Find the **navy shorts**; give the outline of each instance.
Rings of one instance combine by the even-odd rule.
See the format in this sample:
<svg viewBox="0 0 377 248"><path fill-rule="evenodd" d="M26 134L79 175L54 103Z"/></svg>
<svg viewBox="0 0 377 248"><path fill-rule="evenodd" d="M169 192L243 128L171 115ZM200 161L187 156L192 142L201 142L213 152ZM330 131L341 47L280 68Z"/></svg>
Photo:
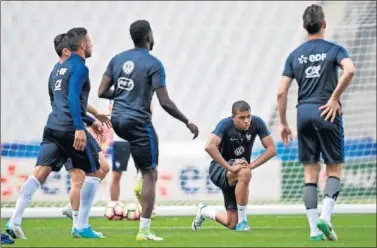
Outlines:
<svg viewBox="0 0 377 248"><path fill-rule="evenodd" d="M151 122L145 123L130 119L117 118L113 117L111 121L114 130L117 135L121 138L128 141L130 145L130 150L136 167L141 170L149 170L157 167L158 163L159 150L158 147L158 137L153 126Z"/></svg>
<svg viewBox="0 0 377 248"><path fill-rule="evenodd" d="M344 163L344 133L343 129L342 116L337 116L334 122L327 121L322 117L320 115L320 111L318 108L322 105L316 104L303 104L298 106L297 111L297 127L299 150L299 158L301 163L305 164L314 163L318 163L320 159L320 155L322 155L325 164L333 164Z"/></svg>
<svg viewBox="0 0 377 248"><path fill-rule="evenodd" d="M71 167L81 169L87 173L92 173L97 171L100 167L98 154L99 146L97 142L90 133L86 131L87 139L87 143L86 147L84 151L79 151L75 150L73 146L74 140L74 131L61 131L45 128L43 135L43 139L38 156L36 165L47 166L51 166L53 169L53 171L59 171L69 158L71 159Z"/></svg>
<svg viewBox="0 0 377 248"><path fill-rule="evenodd" d="M209 169L209 173L210 179L214 184L222 190L222 192L224 199L224 205L226 210L237 210L237 205L235 191L235 185L229 185L227 177L227 170L219 164L214 162L212 162Z"/></svg>
<svg viewBox="0 0 377 248"><path fill-rule="evenodd" d="M67 171L71 170L73 167L71 158L69 158L64 162L62 163L64 166L66 170ZM96 147L96 151L97 153L102 152L102 149L98 143L98 142L95 143ZM53 170L54 172L54 169Z"/></svg>
<svg viewBox="0 0 377 248"><path fill-rule="evenodd" d="M113 146L112 165L112 170L115 171L121 172L123 171L127 171L128 163L130 156L130 146L128 142L126 141L114 141Z"/></svg>

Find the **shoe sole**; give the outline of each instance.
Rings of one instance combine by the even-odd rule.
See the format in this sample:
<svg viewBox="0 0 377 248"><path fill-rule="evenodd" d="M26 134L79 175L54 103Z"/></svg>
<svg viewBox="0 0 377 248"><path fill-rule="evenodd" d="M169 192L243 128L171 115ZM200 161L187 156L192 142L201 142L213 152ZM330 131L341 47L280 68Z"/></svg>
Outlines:
<svg viewBox="0 0 377 248"><path fill-rule="evenodd" d="M328 240L332 241L336 241L337 239L337 238L333 233L333 232L335 233L331 228L325 221L321 220L319 220L317 224L318 229L322 231L322 232L326 237Z"/></svg>

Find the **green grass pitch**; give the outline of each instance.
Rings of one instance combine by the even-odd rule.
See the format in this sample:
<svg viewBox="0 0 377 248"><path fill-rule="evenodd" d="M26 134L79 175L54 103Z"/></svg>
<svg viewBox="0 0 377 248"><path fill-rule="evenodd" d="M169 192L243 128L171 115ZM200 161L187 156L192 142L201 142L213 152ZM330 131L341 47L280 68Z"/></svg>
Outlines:
<svg viewBox="0 0 377 248"><path fill-rule="evenodd" d="M335 242L327 241L312 242L308 240L309 234L305 215L290 215L248 216L249 222L252 228L252 232L240 233L229 230L208 219L204 222L203 227L200 231L191 231L191 225L192 217L157 217L152 222L152 230L158 235L166 239L161 242L154 242L150 241L142 242L135 241L139 221L109 221L104 218L91 218L90 222L95 230L103 232L106 237L105 239L75 239L70 236L71 221L67 219L24 219L23 228L29 240L16 240L15 245L4 245L3 247L126 247L213 247L329 247L376 247L376 214L366 215L333 215L333 221L339 240ZM2 232L5 224L5 220L1 220Z"/></svg>

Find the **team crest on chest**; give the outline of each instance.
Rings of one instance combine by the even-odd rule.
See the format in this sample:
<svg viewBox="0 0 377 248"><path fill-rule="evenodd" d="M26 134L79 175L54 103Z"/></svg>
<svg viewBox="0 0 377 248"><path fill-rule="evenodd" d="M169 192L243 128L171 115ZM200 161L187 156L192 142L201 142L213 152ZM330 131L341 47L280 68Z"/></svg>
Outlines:
<svg viewBox="0 0 377 248"><path fill-rule="evenodd" d="M249 141L251 140L251 134L247 133L249 134L246 134L246 138L248 142Z"/></svg>
<svg viewBox="0 0 377 248"><path fill-rule="evenodd" d="M237 147L234 151L234 153L236 156L240 156L245 152L245 148L242 146Z"/></svg>
<svg viewBox="0 0 377 248"><path fill-rule="evenodd" d="M133 61L127 61L124 63L122 68L124 73L128 75L131 74L134 69L135 65Z"/></svg>

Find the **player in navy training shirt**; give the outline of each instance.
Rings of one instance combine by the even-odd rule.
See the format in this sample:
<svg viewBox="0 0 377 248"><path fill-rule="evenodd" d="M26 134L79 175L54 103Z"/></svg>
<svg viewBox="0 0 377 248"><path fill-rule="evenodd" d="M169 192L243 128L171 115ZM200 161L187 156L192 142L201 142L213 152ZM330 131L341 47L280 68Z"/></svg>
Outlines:
<svg viewBox="0 0 377 248"><path fill-rule="evenodd" d="M331 218L336 199L340 190L340 181L342 165L344 158L342 113L340 101L340 96L350 83L355 71L353 63L345 49L341 46L323 39L326 27L326 23L322 7L315 5L308 6L303 15L303 25L308 33L308 40L297 48L288 56L279 85L278 94L278 110L280 118L280 134L283 142L286 146L292 138L286 117L286 111L288 91L292 81L296 79L298 85L297 130L300 162L304 164L305 177L304 198L310 230L310 240L324 240L323 234L330 240L336 240L337 237L332 227ZM326 172L328 176L325 189L324 205L321 215L318 219L317 210L317 186L320 167L319 162L321 154L326 165ZM343 68L343 75L338 79L338 67Z"/></svg>
<svg viewBox="0 0 377 248"><path fill-rule="evenodd" d="M236 101L232 107L232 117L225 118L218 123L215 129L210 136L206 146L206 150L213 159L210 166L209 171L210 178L213 183L222 190L226 212L217 212L215 208L210 207L203 203L198 204L196 216L192 223L192 230L199 230L206 217L210 218L229 228L238 231L246 231L250 230L247 219L247 208L249 189L249 184L251 180L251 170L255 169L276 155L276 148L272 137L263 120L257 116L251 115L250 107L248 103L244 101ZM255 160L251 162L251 155L253 146L256 136L258 136L266 150L262 155Z"/></svg>
<svg viewBox="0 0 377 248"><path fill-rule="evenodd" d="M10 220L6 225L6 231L14 238L18 238L22 239L26 238L21 228L21 224L24 211L33 194L35 193L38 187L45 182L51 171L58 171L62 168L63 164L71 164L70 159L67 160L66 157L56 158L50 157L51 165L47 161L44 163L37 162L32 174L26 182L25 182L18 198L15 210ZM55 81L51 79L57 74L57 69L59 64L63 63L64 60L69 56L69 52L66 48L67 45L65 39L66 34L61 34L55 37L54 42L55 50L60 59L58 63L54 67L50 75L48 85L51 104L53 103L53 88L55 85ZM84 120L88 125L93 125L93 123L98 126L99 123L95 124L94 122L95 120L88 115ZM50 150L51 152L54 150Z"/></svg>
<svg viewBox="0 0 377 248"><path fill-rule="evenodd" d="M150 107L153 95L155 91L162 107L171 115L184 123L193 134L195 139L198 135L198 128L183 115L169 98L166 88L164 67L160 61L149 53L153 48L154 43L152 31L148 22L144 20L139 20L131 24L130 29L130 34L136 48L125 51L113 57L110 62L104 74L98 93L100 98L114 99L113 109L111 118L114 130L118 136L126 140L130 143L131 153L136 165L140 170L143 178L142 201L142 210L139 233L136 238L138 240L162 240L162 238L156 236L150 232L150 220L155 200L155 190L157 178L158 150L158 138L151 121L151 116ZM114 90L109 88L114 85Z"/></svg>
<svg viewBox="0 0 377 248"><path fill-rule="evenodd" d="M59 57L59 61L54 68L50 75L49 82L49 92L51 105L53 101L55 82L53 78L57 73L56 66L63 63L71 54L69 50L67 41L68 39L66 34L59 34L54 40L55 51ZM87 115L84 121L91 130L100 138L103 134L103 129L102 125L108 125L106 126L111 127L110 121L106 114L102 114L97 111L94 107L88 104L88 112L94 115L98 121ZM96 149L96 153L98 153L100 166L99 177L102 180L106 176L109 171L109 166L104 154L100 146L95 142ZM76 219L78 213L73 209L72 211L71 202L65 205L62 211L62 214L71 219L73 219L73 225ZM72 174L80 173L80 171L72 170L72 162L70 158L65 161L61 161L61 164L55 165L55 168L61 168L63 163L67 171L68 171ZM79 200L79 194L80 192L73 187L73 191L76 191L71 195L71 199L75 197L77 198L77 203ZM43 173L43 169L49 168L49 166L44 166L41 171L39 169L39 174ZM76 178L76 175L71 175L72 179ZM45 172L46 177L48 176ZM42 182L41 180L38 181ZM102 235L101 233L98 234Z"/></svg>

